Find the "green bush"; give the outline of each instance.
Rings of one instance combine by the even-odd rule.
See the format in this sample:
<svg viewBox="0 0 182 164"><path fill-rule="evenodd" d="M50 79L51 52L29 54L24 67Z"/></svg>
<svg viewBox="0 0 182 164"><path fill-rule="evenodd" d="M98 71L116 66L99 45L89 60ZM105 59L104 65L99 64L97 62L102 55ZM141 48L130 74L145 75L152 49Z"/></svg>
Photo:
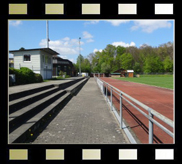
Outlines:
<svg viewBox="0 0 182 164"><path fill-rule="evenodd" d="M35 82L43 82L43 78L42 78L41 74L36 74L35 72Z"/></svg>
<svg viewBox="0 0 182 164"><path fill-rule="evenodd" d="M17 70L11 67L9 69L9 74L15 74L16 71Z"/></svg>
<svg viewBox="0 0 182 164"><path fill-rule="evenodd" d="M66 75L65 78L70 78L70 76L68 75Z"/></svg>
<svg viewBox="0 0 182 164"><path fill-rule="evenodd" d="M18 85L22 84L23 75L21 73L19 69L9 68L9 74L15 74L15 78L16 82L15 81L16 85Z"/></svg>
<svg viewBox="0 0 182 164"><path fill-rule="evenodd" d="M43 82L43 79L41 75L40 74L36 74L30 69L26 67L21 67L19 71L19 69L9 68L9 74L15 74L16 83L15 81L15 83L16 85L27 84L39 82Z"/></svg>
<svg viewBox="0 0 182 164"><path fill-rule="evenodd" d="M63 76L64 74L64 72L60 70L59 75L59 76Z"/></svg>
<svg viewBox="0 0 182 164"><path fill-rule="evenodd" d="M30 69L26 67L22 67L20 68L20 72L22 75L21 79L22 83L23 84L27 84L36 82L35 81L35 73Z"/></svg>

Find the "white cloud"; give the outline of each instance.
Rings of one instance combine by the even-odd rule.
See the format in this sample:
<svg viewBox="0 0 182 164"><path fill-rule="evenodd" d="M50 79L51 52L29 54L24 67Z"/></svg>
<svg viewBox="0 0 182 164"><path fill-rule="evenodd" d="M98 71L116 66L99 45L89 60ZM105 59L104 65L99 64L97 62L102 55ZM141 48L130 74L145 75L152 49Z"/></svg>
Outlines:
<svg viewBox="0 0 182 164"><path fill-rule="evenodd" d="M83 34L83 38L87 40L85 41L89 43L90 42L94 42L93 38L92 40L93 37L89 32L85 31L81 34Z"/></svg>
<svg viewBox="0 0 182 164"><path fill-rule="evenodd" d="M136 20L138 21L134 21L134 26L131 27L131 29L132 31L140 29L144 32L148 33L152 33L153 31L158 29L161 28L169 28L171 27L171 23L165 20Z"/></svg>
<svg viewBox="0 0 182 164"><path fill-rule="evenodd" d="M89 33L86 31L84 31L83 34L83 38L88 39L93 38L93 36Z"/></svg>
<svg viewBox="0 0 182 164"><path fill-rule="evenodd" d="M147 46L151 46L149 44L145 43L141 44L140 44L139 48L142 48L143 46L143 48Z"/></svg>
<svg viewBox="0 0 182 164"><path fill-rule="evenodd" d="M119 42L114 42L111 44L117 47L118 46L127 47L131 46L135 46L135 43L134 42L128 43L126 43L121 41Z"/></svg>
<svg viewBox="0 0 182 164"><path fill-rule="evenodd" d="M119 26L121 24L131 22L128 20L105 20L103 21L111 23L111 25L115 26ZM97 24L101 21L97 20L92 20L94 21L87 21L83 24L86 25L93 24Z"/></svg>
<svg viewBox="0 0 182 164"><path fill-rule="evenodd" d="M97 50L99 49L94 49L93 51L94 53L98 51L101 52L102 52L102 49Z"/></svg>
<svg viewBox="0 0 182 164"><path fill-rule="evenodd" d="M84 25L95 24L99 23L99 20L94 20L92 21L86 21L84 24Z"/></svg>
<svg viewBox="0 0 182 164"><path fill-rule="evenodd" d="M94 42L94 40L93 39L89 39L85 41L89 43L90 42Z"/></svg>
<svg viewBox="0 0 182 164"><path fill-rule="evenodd" d="M49 45L50 48L58 52L62 57L66 57L68 55L78 55L79 53L79 40L77 39L70 39L69 37L65 37L65 38L58 40L50 40ZM46 47L47 43L47 40L46 39L42 39L40 43L39 44L40 47ZM82 45L85 43L81 41L80 44L81 45ZM80 50L83 50L81 47Z"/></svg>
<svg viewBox="0 0 182 164"><path fill-rule="evenodd" d="M72 57L71 59L68 59L73 63L75 63L75 61Z"/></svg>
<svg viewBox="0 0 182 164"><path fill-rule="evenodd" d="M64 59L68 59L69 60L73 63L75 63L75 59L71 58L68 57L70 56L64 55L57 55L60 57Z"/></svg>
<svg viewBox="0 0 182 164"><path fill-rule="evenodd" d="M119 26L121 24L131 22L128 20L106 20L106 22L108 22L112 24L114 26Z"/></svg>
<svg viewBox="0 0 182 164"><path fill-rule="evenodd" d="M18 21L20 20L16 21L9 21L9 25L12 26L16 27L22 24L22 21Z"/></svg>

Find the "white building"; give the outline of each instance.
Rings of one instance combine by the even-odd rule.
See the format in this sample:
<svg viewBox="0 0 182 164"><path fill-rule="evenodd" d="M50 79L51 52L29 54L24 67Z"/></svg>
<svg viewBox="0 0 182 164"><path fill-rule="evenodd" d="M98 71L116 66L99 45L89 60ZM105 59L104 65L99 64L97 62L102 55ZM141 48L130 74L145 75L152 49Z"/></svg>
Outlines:
<svg viewBox="0 0 182 164"><path fill-rule="evenodd" d="M42 75L43 79L48 79L52 78L53 66L52 57L53 55L57 55L59 54L55 51L49 48L40 48L36 49L32 49L18 50L13 50L8 52L11 53L14 55L14 67L15 69L19 69L22 67L27 67L32 70L36 73L38 73Z"/></svg>

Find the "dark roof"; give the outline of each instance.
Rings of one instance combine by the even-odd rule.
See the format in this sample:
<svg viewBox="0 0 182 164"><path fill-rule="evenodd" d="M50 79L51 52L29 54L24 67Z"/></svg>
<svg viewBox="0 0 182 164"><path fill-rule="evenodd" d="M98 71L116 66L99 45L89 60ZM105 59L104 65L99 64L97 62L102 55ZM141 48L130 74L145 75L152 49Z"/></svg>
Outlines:
<svg viewBox="0 0 182 164"><path fill-rule="evenodd" d="M127 70L121 68L117 70L112 73L118 73L122 71L126 71Z"/></svg>
<svg viewBox="0 0 182 164"><path fill-rule="evenodd" d="M61 57L54 55L53 54L53 59L57 59L59 61L66 61L70 63L72 66L73 64L70 60L61 58ZM58 63L53 63L56 64L60 64Z"/></svg>
<svg viewBox="0 0 182 164"><path fill-rule="evenodd" d="M15 52L28 51L41 50L48 53L52 55L58 55L59 53L49 48L39 48L35 49L31 49L17 50L12 50L8 51L11 53Z"/></svg>
<svg viewBox="0 0 182 164"><path fill-rule="evenodd" d="M120 75L122 73L111 73L109 74L116 75Z"/></svg>
<svg viewBox="0 0 182 164"><path fill-rule="evenodd" d="M53 58L56 59L64 59L56 55L53 55Z"/></svg>

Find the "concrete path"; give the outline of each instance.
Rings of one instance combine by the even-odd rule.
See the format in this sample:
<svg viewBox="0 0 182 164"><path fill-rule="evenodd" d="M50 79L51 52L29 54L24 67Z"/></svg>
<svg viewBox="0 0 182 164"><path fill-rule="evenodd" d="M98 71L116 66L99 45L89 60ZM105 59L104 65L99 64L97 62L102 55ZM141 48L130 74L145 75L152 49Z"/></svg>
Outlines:
<svg viewBox="0 0 182 164"><path fill-rule="evenodd" d="M38 144L36 143L40 143L47 144L45 143L56 144L124 144L129 143L123 132L120 128L115 118L111 112L106 102L95 81L94 78L90 78L77 95L73 97L70 101L64 108L46 128L37 138L33 143Z"/></svg>

